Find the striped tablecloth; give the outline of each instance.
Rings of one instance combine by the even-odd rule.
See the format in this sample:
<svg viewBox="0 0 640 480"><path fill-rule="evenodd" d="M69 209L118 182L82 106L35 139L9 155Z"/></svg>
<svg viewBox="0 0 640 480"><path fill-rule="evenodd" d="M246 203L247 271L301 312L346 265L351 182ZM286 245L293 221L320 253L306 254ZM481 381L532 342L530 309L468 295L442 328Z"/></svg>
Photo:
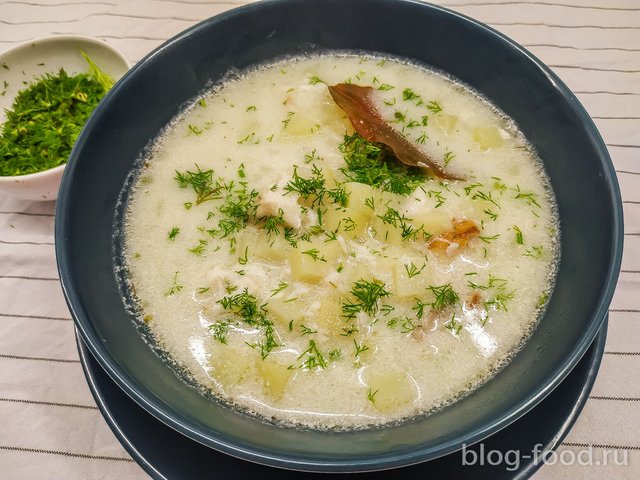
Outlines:
<svg viewBox="0 0 640 480"><path fill-rule="evenodd" d="M626 242L621 276L611 308L608 339L600 373L584 411L560 449L578 451L592 446L594 462L603 460L604 450L618 449L618 460L626 460L627 466L615 465L611 456L607 465L544 465L534 478L538 479L583 478L640 479L640 183L640 1L636 0L452 0L435 2L489 24L525 46L546 63L571 87L593 118L607 143L617 171L624 199ZM83 376L76 350L73 325L58 283L53 244L54 203L19 202L0 194L0 477L8 479L42 479L147 478L143 471L130 459L111 432L96 407ZM0 51L21 42L51 34L83 34L103 39L121 49L134 63L165 40L201 20L241 4L241 0L135 0L0 0Z"/></svg>

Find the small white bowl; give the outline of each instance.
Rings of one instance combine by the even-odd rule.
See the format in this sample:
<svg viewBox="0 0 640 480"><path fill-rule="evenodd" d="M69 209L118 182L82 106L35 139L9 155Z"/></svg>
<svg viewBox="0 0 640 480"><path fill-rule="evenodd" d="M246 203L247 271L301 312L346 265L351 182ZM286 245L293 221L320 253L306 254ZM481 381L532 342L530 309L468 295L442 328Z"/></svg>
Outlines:
<svg viewBox="0 0 640 480"><path fill-rule="evenodd" d="M57 74L61 67L70 75L88 72L88 64L79 51L84 51L96 64L103 71L116 81L122 77L130 67L130 63L123 54L113 47L103 42L89 37L64 35L48 37L23 43L0 54L0 92L5 92L0 98L0 128L6 118L4 109L9 109L19 91L25 88L37 78L47 73ZM0 176L0 194L6 194L18 199L47 201L56 199L59 186L65 164L51 169L31 174L15 176Z"/></svg>

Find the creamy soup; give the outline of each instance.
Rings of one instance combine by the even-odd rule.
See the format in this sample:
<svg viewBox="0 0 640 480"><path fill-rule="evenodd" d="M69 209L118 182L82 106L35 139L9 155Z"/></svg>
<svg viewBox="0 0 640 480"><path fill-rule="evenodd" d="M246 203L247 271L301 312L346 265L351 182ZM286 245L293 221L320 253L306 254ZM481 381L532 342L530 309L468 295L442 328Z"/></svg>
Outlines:
<svg viewBox="0 0 640 480"><path fill-rule="evenodd" d="M540 162L514 124L475 93L448 77L399 61L345 54L287 60L231 77L202 96L166 129L141 168L127 206L125 243L128 287L134 291L140 315L156 342L190 380L231 405L274 421L320 428L357 428L386 423L433 411L466 394L493 375L523 344L546 305L556 268L559 236L553 197ZM328 84L370 85L372 101L387 124L436 163L461 180L447 180L399 162L389 148L362 138L329 93Z"/></svg>

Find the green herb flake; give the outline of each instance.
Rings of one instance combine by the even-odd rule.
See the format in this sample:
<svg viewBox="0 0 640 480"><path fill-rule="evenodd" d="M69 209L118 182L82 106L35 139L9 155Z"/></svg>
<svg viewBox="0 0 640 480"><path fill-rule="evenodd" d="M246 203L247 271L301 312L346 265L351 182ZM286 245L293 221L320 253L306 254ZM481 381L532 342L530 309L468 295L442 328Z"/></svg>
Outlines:
<svg viewBox="0 0 640 480"><path fill-rule="evenodd" d="M378 392L380 390L376 390L372 392L372 390L373 389L369 388L367 394L367 398L370 402L375 403L375 396Z"/></svg>
<svg viewBox="0 0 640 480"><path fill-rule="evenodd" d="M429 286L428 288L435 296L435 300L431 304L432 308L436 310L443 310L448 307L452 306L459 302L459 298L458 294L454 291L450 283L440 286Z"/></svg>
<svg viewBox="0 0 640 480"><path fill-rule="evenodd" d="M515 239L517 244L522 245L524 244L523 240L523 236L522 232L519 227L514 225L513 228L513 229L515 233Z"/></svg>
<svg viewBox="0 0 640 480"><path fill-rule="evenodd" d="M179 233L180 232L180 228L178 227L174 227L169 231L168 235L168 239L172 241L174 241L176 237Z"/></svg>

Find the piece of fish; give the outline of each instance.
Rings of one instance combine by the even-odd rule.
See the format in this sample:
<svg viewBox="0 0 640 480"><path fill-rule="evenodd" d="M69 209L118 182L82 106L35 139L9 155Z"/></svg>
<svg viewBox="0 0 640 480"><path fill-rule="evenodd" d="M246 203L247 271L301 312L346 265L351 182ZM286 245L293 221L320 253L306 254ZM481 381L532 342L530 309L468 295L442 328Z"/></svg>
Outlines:
<svg viewBox="0 0 640 480"><path fill-rule="evenodd" d="M431 175L450 180L463 180L464 178L445 170L443 166L433 160L385 121L371 98L373 88L368 86L360 86L352 84L342 83L327 87L333 99L340 108L346 112L355 130L368 141L382 143L389 147L400 161L407 165L426 169Z"/></svg>
<svg viewBox="0 0 640 480"><path fill-rule="evenodd" d="M455 250L465 247L470 240L479 236L480 230L475 222L471 220L465 219L466 220L455 221L453 224L453 230L444 233L436 237L428 246L429 249L449 254L452 253L451 247L455 247Z"/></svg>

